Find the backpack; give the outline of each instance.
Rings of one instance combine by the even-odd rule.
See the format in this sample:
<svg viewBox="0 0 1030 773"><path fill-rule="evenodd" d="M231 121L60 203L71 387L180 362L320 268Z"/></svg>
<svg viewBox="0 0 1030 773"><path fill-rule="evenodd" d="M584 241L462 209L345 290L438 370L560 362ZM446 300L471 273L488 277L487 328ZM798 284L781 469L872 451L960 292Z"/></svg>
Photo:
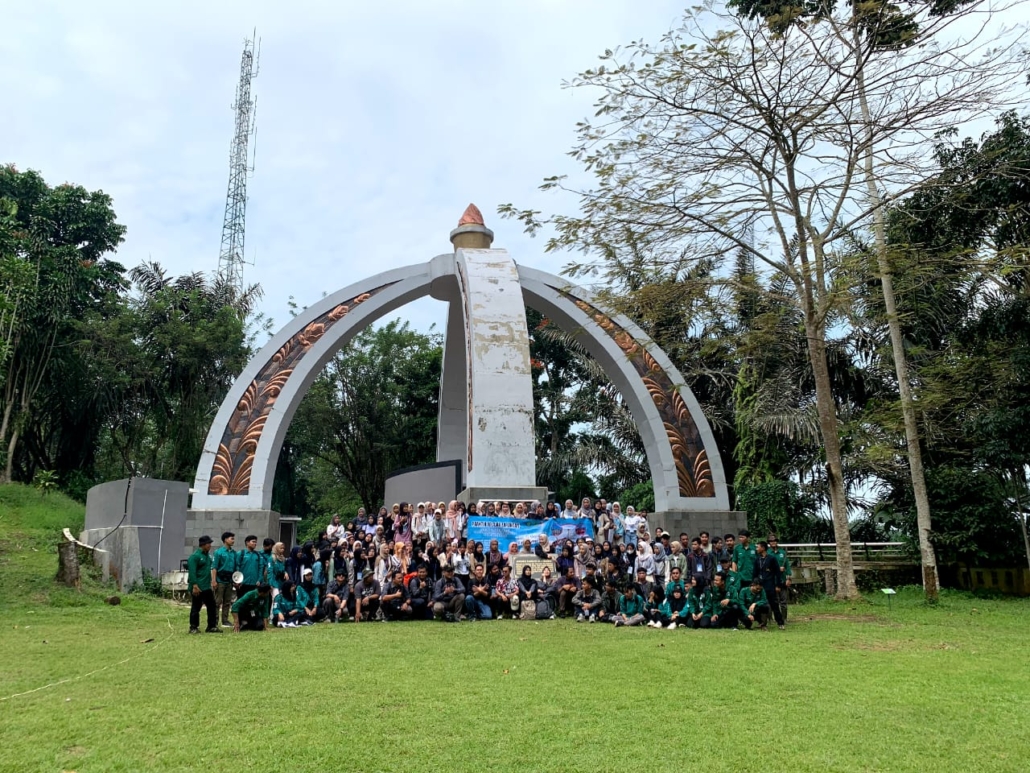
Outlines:
<svg viewBox="0 0 1030 773"><path fill-rule="evenodd" d="M553 601L548 597L546 597L536 602L535 609L535 619L540 620L544 620L549 619L554 613Z"/></svg>

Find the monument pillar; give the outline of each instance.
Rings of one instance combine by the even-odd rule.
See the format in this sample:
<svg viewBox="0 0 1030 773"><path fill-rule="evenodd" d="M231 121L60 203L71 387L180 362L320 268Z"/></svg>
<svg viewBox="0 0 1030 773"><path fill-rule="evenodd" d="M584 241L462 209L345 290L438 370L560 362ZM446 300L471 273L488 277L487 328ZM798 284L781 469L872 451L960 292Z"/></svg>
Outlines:
<svg viewBox="0 0 1030 773"><path fill-rule="evenodd" d="M534 413L528 331L518 268L506 250L492 248L493 233L485 225L478 209L471 204L449 237L455 248L455 269L459 298L451 303L445 342L444 372L442 376L438 452L450 453L457 448L456 433L463 430L465 488L458 497L465 502L482 500L546 500L546 488L536 486ZM464 404L463 416L455 407ZM454 372L463 365L465 372Z"/></svg>

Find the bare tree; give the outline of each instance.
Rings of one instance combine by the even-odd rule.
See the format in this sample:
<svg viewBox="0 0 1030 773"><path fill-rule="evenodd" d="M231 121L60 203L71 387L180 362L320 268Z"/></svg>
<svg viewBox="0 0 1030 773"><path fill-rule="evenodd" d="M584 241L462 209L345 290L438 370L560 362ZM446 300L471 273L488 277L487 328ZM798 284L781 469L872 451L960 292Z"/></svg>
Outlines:
<svg viewBox="0 0 1030 773"><path fill-rule="evenodd" d="M1023 75L1017 38L1023 33L996 29L992 15L976 4L951 17L918 19L921 41L884 55L876 25L889 23L876 13L862 18L866 37L854 35L851 5L781 35L765 24L707 8L688 11L683 24L654 45L639 41L603 55L600 67L584 72L568 86L600 89L595 119L578 124L579 142L570 154L594 176L594 187L580 188L559 177L546 179L543 189L561 188L579 196L580 215L541 218L539 212L503 206L500 213L521 219L532 233L547 223L555 229L547 249L575 248L604 261L630 239L654 253L726 262L743 249L769 270L787 276L802 317L814 383L837 549L837 597L856 597L842 465L838 414L827 362L827 329L841 322L851 282L860 274L853 267L855 235L875 226L877 214L931 177L930 150L936 134L1005 101L1005 94ZM572 274L594 267L590 261L569 266ZM866 177L872 157L874 178Z"/></svg>

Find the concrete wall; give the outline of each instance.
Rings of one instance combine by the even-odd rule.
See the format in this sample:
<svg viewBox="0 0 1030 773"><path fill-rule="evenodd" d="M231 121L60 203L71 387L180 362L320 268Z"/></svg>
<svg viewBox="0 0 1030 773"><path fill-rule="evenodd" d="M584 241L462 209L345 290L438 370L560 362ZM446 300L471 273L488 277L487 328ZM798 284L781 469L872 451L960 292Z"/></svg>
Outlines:
<svg viewBox="0 0 1030 773"><path fill-rule="evenodd" d="M407 502L418 502L430 500L436 502L454 500L461 490L461 475L462 463L456 460L418 466L393 472L386 479L384 501L388 507L394 503Z"/></svg>
<svg viewBox="0 0 1030 773"><path fill-rule="evenodd" d="M221 546L221 534L226 531L232 531L236 536L236 548L242 550L244 538L251 533L258 537L260 551L263 540L268 536L278 541L280 533L279 526L279 513L271 510L198 510L192 509L186 512L185 533L185 544L179 557L184 559L194 552L202 535L209 535L214 541L215 547Z"/></svg>
<svg viewBox="0 0 1030 773"><path fill-rule="evenodd" d="M112 572L118 576L120 584L141 578L143 568L157 575L178 569L185 535L189 487L188 483L144 478L133 478L108 482L91 488L87 495L84 542L92 545L103 539L102 549L112 551Z"/></svg>

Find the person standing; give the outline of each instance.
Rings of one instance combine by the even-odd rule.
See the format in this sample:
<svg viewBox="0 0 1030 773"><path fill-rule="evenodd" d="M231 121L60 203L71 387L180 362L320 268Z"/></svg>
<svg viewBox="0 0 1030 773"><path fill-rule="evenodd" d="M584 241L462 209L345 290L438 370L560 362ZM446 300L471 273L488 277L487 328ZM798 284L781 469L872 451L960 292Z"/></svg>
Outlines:
<svg viewBox="0 0 1030 773"><path fill-rule="evenodd" d="M259 583L264 582L265 569L267 564L261 553L257 551L258 538L254 535L248 535L245 540L245 548L237 557L237 570L243 574L243 579L237 590L237 595L241 597L250 591L255 589Z"/></svg>
<svg viewBox="0 0 1030 773"><path fill-rule="evenodd" d="M768 543L760 540L756 549L756 557L753 568L753 581L758 581L763 588L774 617L780 629L784 629L784 622L779 605L776 601L780 590L781 572L778 563L774 557L768 553Z"/></svg>
<svg viewBox="0 0 1030 773"><path fill-rule="evenodd" d="M787 618L789 598L792 581L792 570L790 562L785 550L779 546L777 534L768 534L768 552L775 558L780 568L780 577L779 590L776 599L770 599L770 602L779 605L782 618L785 624Z"/></svg>
<svg viewBox="0 0 1030 773"><path fill-rule="evenodd" d="M215 584L213 589L216 603L221 609L221 626L230 627L229 617L233 600L233 587L232 576L237 570L237 554L234 547L235 536L233 532L227 531L221 534L222 546L215 551L212 567Z"/></svg>
<svg viewBox="0 0 1030 773"><path fill-rule="evenodd" d="M742 587L749 586L754 574L754 566L756 555L755 546L750 543L750 532L743 528L739 533L739 541L733 548L733 558L732 569L738 574Z"/></svg>
<svg viewBox="0 0 1030 773"><path fill-rule="evenodd" d="M212 559L210 553L212 541L211 536L203 535L199 540L197 548L187 561L188 581L191 590L192 600L189 618L189 634L199 634L200 610L201 606L206 607L207 619L206 633L222 633L218 623L218 613L212 586Z"/></svg>

